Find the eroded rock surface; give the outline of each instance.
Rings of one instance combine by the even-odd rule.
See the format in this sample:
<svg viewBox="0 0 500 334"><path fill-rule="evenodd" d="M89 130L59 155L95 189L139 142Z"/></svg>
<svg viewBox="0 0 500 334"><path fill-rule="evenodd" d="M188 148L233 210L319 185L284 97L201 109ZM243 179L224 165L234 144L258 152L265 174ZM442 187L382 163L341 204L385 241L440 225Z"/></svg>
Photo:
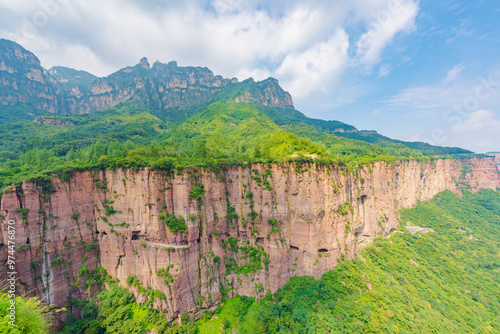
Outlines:
<svg viewBox="0 0 500 334"><path fill-rule="evenodd" d="M459 193L457 186L468 186L474 191L483 188L496 189L500 182L493 158L465 160L439 160L432 162L403 161L391 164L380 162L351 171L335 166L259 164L248 167L231 168L217 173L212 171L186 172L172 175L147 169L137 171L125 170L79 172L64 180L54 178L51 182L25 182L19 187L6 191L1 201L2 227L0 258L5 261L7 254L7 221L15 219L17 247L25 250L16 252L20 291L42 297L45 301L61 306L67 304L69 299L83 298L96 292L89 272L101 265L125 287L127 279L135 282L131 288L140 301L147 297L145 291L160 291L166 297L156 298L154 304L171 320L186 312L194 314L219 303L223 294L230 296L237 294L261 297L269 290L274 291L283 286L292 275L311 275L318 278L340 261L354 257L361 244L370 242L377 236L387 236L398 224L398 209L415 205L418 200L426 200L446 189ZM187 225L186 231L173 232L165 223L171 216Z"/></svg>

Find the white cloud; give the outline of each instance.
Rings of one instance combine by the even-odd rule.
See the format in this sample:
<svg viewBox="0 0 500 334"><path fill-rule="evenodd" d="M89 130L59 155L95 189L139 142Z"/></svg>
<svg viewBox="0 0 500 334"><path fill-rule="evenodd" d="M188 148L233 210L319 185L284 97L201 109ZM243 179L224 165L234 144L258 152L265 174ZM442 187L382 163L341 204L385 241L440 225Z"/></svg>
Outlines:
<svg viewBox="0 0 500 334"><path fill-rule="evenodd" d="M280 66L276 71L277 76L284 78L283 86L291 91L293 96L301 97L309 95L313 91L321 90L327 93L327 90L333 80L340 77L347 63L347 53L349 45L348 37L344 30L339 30L328 41L320 43L300 53L292 53L287 55Z"/></svg>
<svg viewBox="0 0 500 334"><path fill-rule="evenodd" d="M261 0L189 0L181 2L164 2L157 0L134 1L130 0L43 0L34 5L32 0L0 0L0 11L8 12L12 20L0 22L0 34L20 43L39 57L46 68L56 65L75 67L103 76L136 62L145 55L151 62L177 60L180 66L207 66L216 73L229 77L238 76L242 81L249 74L260 80L267 75L274 75L293 93L304 96L319 89L326 94L333 90L350 62L349 55L361 61L363 66L376 64L382 51L399 31L410 31L419 5L415 0L401 0L394 10L394 0L344 1L318 0L312 3L296 0L265 2ZM363 32L369 24L373 23L356 45L349 45L345 26L351 21ZM34 18L45 16L47 20L38 24ZM386 10L393 14L386 20L382 18ZM50 4L52 10L47 10L40 3ZM387 66L380 74L387 73Z"/></svg>
<svg viewBox="0 0 500 334"><path fill-rule="evenodd" d="M459 68L455 67L446 73L448 74L437 83L432 84L425 86L416 86L403 89L400 92L384 102L384 109L389 110L393 109L408 110L433 110L443 114L450 109L460 113L462 117L464 113L475 111L479 109L486 109L492 106L500 104L500 68L493 68L486 73L482 73L476 77L461 77L457 75L463 71ZM452 76L454 76L453 81L444 84Z"/></svg>
<svg viewBox="0 0 500 334"><path fill-rule="evenodd" d="M469 132L483 130L500 130L500 121L495 118L496 117L495 113L489 110L482 109L474 112L470 113L469 117L459 124L453 127L452 130L454 132Z"/></svg>
<svg viewBox="0 0 500 334"><path fill-rule="evenodd" d="M379 69L379 77L385 77L385 76L389 75L392 70L392 66L389 64L383 64Z"/></svg>
<svg viewBox="0 0 500 334"><path fill-rule="evenodd" d="M412 137L411 141L416 139L435 145L460 147L476 151L498 150L498 144L500 140L500 117L495 112L500 104L500 68L496 67L473 78L468 72L457 76L453 81L447 84L443 83L450 73L459 71L448 71L445 77L438 79L436 83L425 86L405 88L398 94L384 102L380 109L386 119L399 120L405 130L409 125L407 119L412 118L411 129L419 133L419 137ZM398 135L404 138L404 132Z"/></svg>
<svg viewBox="0 0 500 334"><path fill-rule="evenodd" d="M412 142L425 142L427 139L424 137L418 134L416 134L409 138L409 141Z"/></svg>
<svg viewBox="0 0 500 334"><path fill-rule="evenodd" d="M464 69L465 68L464 64L458 64L448 71L446 76L443 80L443 83L446 84L450 83L456 80L459 75Z"/></svg>
<svg viewBox="0 0 500 334"><path fill-rule="evenodd" d="M360 37L357 43L357 59L360 63L371 65L377 63L380 59L381 53L399 31L410 31L415 29L415 18L419 10L419 2L411 0L397 0L388 3L386 8L378 11L373 15L373 19L367 32Z"/></svg>

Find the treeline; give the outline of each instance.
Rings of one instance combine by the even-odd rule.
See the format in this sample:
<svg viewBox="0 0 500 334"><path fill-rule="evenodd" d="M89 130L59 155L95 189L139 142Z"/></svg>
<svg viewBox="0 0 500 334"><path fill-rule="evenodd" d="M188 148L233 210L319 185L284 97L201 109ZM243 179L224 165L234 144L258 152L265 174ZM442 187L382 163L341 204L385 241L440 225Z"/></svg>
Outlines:
<svg viewBox="0 0 500 334"><path fill-rule="evenodd" d="M165 115L163 120L154 115L158 112L140 103L126 102L106 111L78 116L46 116L38 122L23 122L0 124L0 189L26 180L54 174L65 177L73 171L104 168L126 168L135 169L147 167L157 169L177 170L203 167L218 170L225 167L260 162L314 162L320 164L339 164L354 167L376 161L391 161L407 159L427 160L436 158L411 149L400 143L385 141L382 146L358 140L340 137L327 132L339 125L335 122L306 122L306 117L295 111L287 115L285 111L244 103L229 103L224 100L214 102L202 107L198 106L186 111L172 111L172 116ZM297 123L290 122L295 116Z"/></svg>

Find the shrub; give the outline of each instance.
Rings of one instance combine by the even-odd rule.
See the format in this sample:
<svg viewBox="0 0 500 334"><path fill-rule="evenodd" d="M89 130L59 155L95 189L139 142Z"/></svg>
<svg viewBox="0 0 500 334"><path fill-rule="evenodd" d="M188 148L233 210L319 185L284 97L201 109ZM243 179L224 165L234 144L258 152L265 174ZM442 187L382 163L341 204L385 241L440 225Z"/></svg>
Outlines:
<svg viewBox="0 0 500 334"><path fill-rule="evenodd" d="M191 189L190 194L190 198L191 198L198 201L201 200L202 197L205 192L204 185L202 184L198 184Z"/></svg>
<svg viewBox="0 0 500 334"><path fill-rule="evenodd" d="M175 232L187 232L187 225L186 225L184 217L183 218L180 214L177 218L174 214L172 214L166 212L164 222L170 230L170 231Z"/></svg>
<svg viewBox="0 0 500 334"><path fill-rule="evenodd" d="M48 311L48 307L41 302L38 298L31 298L15 297L15 327L10 325L9 311L8 309L11 305L12 298L6 293L0 293L0 333L20 333L44 334L49 332L51 314Z"/></svg>
<svg viewBox="0 0 500 334"><path fill-rule="evenodd" d="M51 260L51 266L54 267L60 266L62 264L63 260L61 257L59 257L55 258L52 262Z"/></svg>

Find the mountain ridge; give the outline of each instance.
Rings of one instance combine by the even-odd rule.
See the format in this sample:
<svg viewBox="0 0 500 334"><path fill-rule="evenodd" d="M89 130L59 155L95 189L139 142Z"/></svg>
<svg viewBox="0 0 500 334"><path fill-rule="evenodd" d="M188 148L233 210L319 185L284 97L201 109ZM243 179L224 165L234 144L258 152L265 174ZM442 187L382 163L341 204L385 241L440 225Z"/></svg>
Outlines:
<svg viewBox="0 0 500 334"><path fill-rule="evenodd" d="M215 94L231 84L240 84L236 78L229 79L215 74L206 67L178 67L176 62L163 63L156 61L151 67L146 57L142 58L138 64L123 68L105 77L97 77L86 71L80 71L65 67L57 66L47 70L42 67L39 59L31 52L14 42L0 38L0 75L4 79L0 81L0 104L11 105L18 103L30 104L41 110L55 114L85 114L110 108L128 100L141 101L162 111L173 108L183 108L206 102ZM293 102L290 94L282 89L276 79L270 78L259 82L255 82L252 90L244 92L241 97L237 97L238 102L249 102L274 107L293 108ZM241 84L248 85L247 79ZM17 87L24 87L22 91Z"/></svg>
<svg viewBox="0 0 500 334"><path fill-rule="evenodd" d="M60 165L75 165L69 162L79 155L78 166L96 165L97 160L86 155L90 145L114 146L114 141L131 144L120 150L122 157L130 155L142 145L155 146L161 143L169 145L168 154L181 161L180 165L202 164L205 159L248 161L287 161L296 156L317 157L336 162L356 164L379 160L389 161L399 158L421 159L425 156L443 156L451 154L468 154L472 152L458 148L446 148L394 140L371 131L359 131L353 126L337 121L327 121L309 118L294 108L291 95L280 87L278 80L271 78L257 82L250 78L241 82L216 75L206 67L178 67L176 62L150 64L144 57L136 65L123 68L101 79L87 72L64 67L53 67L47 71L42 67L38 58L18 44L7 40L0 40L0 127L3 133L0 137L0 161L5 162L14 159L34 173L38 173L31 165L22 162L24 154L38 156L43 149L48 149ZM161 154L146 155L146 161L139 163L146 167L167 152L162 147ZM144 112L159 119L153 122L150 116L141 119L139 115ZM12 175L12 162L4 168ZM48 162L45 167L55 165ZM253 125L259 125L250 132ZM60 117L78 117L69 119Z"/></svg>

